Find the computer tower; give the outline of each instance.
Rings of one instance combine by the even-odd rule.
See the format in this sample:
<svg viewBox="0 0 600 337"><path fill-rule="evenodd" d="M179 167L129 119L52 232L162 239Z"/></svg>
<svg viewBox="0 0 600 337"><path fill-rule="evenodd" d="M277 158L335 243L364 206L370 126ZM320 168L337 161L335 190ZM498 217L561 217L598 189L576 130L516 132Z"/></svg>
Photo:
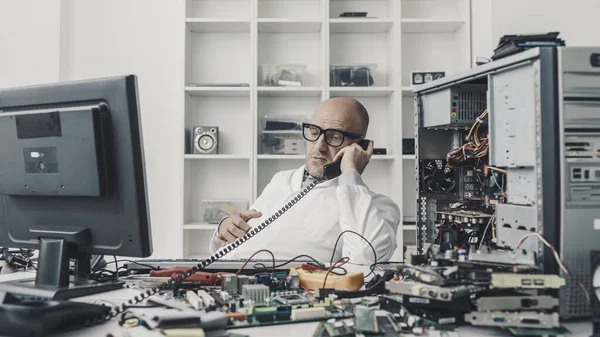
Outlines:
<svg viewBox="0 0 600 337"><path fill-rule="evenodd" d="M419 86L415 86L416 155L415 172L419 186L417 193L417 240L419 253L425 253L430 244L440 245L440 249L469 249L473 251L490 246L527 249L536 253L543 272L567 277L559 268L550 249L546 247L533 235L520 242L525 235L534 231L542 234L554 247L573 276L590 289L590 251L598 248L600 241L600 107L600 47L549 47L533 49ZM581 289L572 281L558 291L561 303L559 313L562 318L588 317L592 312Z"/></svg>

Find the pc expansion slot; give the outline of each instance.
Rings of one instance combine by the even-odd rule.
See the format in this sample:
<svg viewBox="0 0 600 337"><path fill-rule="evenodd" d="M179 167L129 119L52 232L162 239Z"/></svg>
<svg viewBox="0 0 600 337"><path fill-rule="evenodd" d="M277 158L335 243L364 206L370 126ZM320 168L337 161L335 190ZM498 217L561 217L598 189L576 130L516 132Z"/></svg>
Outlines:
<svg viewBox="0 0 600 337"><path fill-rule="evenodd" d="M512 327L535 328L554 328L560 326L559 317L558 313L555 312L550 314L531 311L514 312L492 311L478 311L465 314L465 321L478 326Z"/></svg>
<svg viewBox="0 0 600 337"><path fill-rule="evenodd" d="M407 295L417 296L430 299L442 301L449 301L472 294L483 288L471 285L451 287L441 287L419 283L398 281L388 281L387 286L388 290L392 293Z"/></svg>
<svg viewBox="0 0 600 337"><path fill-rule="evenodd" d="M558 306L559 302L558 298L556 298L549 296L499 296L495 297L483 297L478 299L476 303L477 309L479 311L510 310L543 310L552 309Z"/></svg>
<svg viewBox="0 0 600 337"><path fill-rule="evenodd" d="M525 274L503 273L492 273L490 288L513 288L536 289L540 289L544 288L549 289L556 289L560 288L566 284L565 279L556 275L534 274Z"/></svg>

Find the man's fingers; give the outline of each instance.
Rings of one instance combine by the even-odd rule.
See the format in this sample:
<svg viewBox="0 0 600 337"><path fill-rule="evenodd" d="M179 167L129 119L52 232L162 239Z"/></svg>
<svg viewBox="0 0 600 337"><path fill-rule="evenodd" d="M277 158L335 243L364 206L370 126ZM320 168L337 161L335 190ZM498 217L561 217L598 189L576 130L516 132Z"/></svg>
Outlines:
<svg viewBox="0 0 600 337"><path fill-rule="evenodd" d="M232 226L229 226L225 229L229 232L228 233L235 237L235 239L236 239L245 235L247 231L239 228L235 225L230 225Z"/></svg>
<svg viewBox="0 0 600 337"><path fill-rule="evenodd" d="M374 148L374 141L371 140L369 143L368 147L366 151L369 156L371 156L373 154Z"/></svg>
<svg viewBox="0 0 600 337"><path fill-rule="evenodd" d="M217 245L222 246L226 245L227 243L227 242L223 236L219 234L215 236L214 240Z"/></svg>
<svg viewBox="0 0 600 337"><path fill-rule="evenodd" d="M333 161L337 161L337 160L341 159L345 151L347 151L348 148L346 147L344 148L342 148L336 155L333 160Z"/></svg>
<svg viewBox="0 0 600 337"><path fill-rule="evenodd" d="M248 231L250 228L250 226L241 218L237 218L233 220L232 224L238 229L244 231L244 233Z"/></svg>
<svg viewBox="0 0 600 337"><path fill-rule="evenodd" d="M258 218L262 216L262 213L253 209L251 209L240 213L240 214L244 221L247 221L253 218Z"/></svg>
<svg viewBox="0 0 600 337"><path fill-rule="evenodd" d="M237 238L234 234L233 235L229 229L225 229L223 235L222 233L222 237L224 237L227 242L232 242L236 240Z"/></svg>

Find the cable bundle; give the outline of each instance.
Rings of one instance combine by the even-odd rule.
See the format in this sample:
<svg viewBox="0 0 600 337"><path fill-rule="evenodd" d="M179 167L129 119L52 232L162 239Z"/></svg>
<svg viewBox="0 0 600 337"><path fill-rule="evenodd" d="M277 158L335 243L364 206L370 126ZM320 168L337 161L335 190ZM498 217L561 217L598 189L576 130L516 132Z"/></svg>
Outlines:
<svg viewBox="0 0 600 337"><path fill-rule="evenodd" d="M479 138L479 130L481 123L488 113L487 108L475 121L471 127L467 137L467 143L457 149L454 150L447 154L446 159L446 165L451 168L466 164L469 160L483 158L489 153L489 138Z"/></svg>

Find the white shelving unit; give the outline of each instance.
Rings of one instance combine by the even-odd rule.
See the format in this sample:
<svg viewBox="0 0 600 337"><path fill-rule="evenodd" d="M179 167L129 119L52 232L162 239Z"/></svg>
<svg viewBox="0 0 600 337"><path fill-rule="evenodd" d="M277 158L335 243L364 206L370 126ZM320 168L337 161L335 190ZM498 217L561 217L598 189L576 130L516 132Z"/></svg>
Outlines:
<svg viewBox="0 0 600 337"><path fill-rule="evenodd" d="M303 116L309 119L316 106L323 100L331 97L348 96L355 97L365 105L370 114L371 122L367 137L374 140L376 147L387 148L387 155L374 155L362 178L372 190L390 196L401 207L404 226L398 232L398 243L414 244L416 207L415 155L402 155L402 139L414 136L414 115L410 71L441 70L448 74L470 67L470 0L187 0L186 23L185 126L186 144L190 145L189 134L193 125L219 127L219 154L183 154L185 183L182 232L184 245L181 257L192 258L205 256L215 225L203 222L200 206L202 200L245 200L251 205L277 171L297 168L304 163L305 155L278 155L262 153L260 136L265 116L276 115ZM306 70L302 87L273 87L260 85L260 64L305 64ZM376 64L373 74L374 85L369 87L330 87L329 66L340 64ZM367 18L340 18L340 12L367 11ZM402 258L398 252L393 260Z"/></svg>

